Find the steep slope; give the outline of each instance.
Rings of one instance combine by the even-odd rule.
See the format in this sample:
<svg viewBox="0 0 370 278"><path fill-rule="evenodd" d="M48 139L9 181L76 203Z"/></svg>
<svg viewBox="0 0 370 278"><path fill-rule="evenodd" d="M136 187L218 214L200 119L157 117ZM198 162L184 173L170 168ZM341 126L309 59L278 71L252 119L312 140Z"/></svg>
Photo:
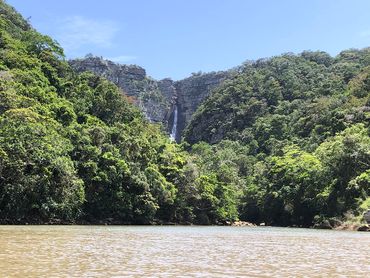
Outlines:
<svg viewBox="0 0 370 278"><path fill-rule="evenodd" d="M72 223L77 221L99 223L145 223L168 222L193 223L213 223L231 221L237 218L234 202L219 203L218 199L228 193L216 181L207 183L195 173L200 173L188 154L175 144L163 133L158 125L149 123L138 109L132 103L132 98L123 94L119 88L104 78L90 73L76 74L64 59L63 50L54 40L37 32L11 7L0 0L0 223ZM117 68L130 78L129 82L118 80L127 88L139 91L145 104L146 88L156 90L160 87L164 93L173 81L152 82L145 77L145 72L137 67L121 67ZM232 213L222 213L217 210L225 211L225 207L233 207ZM210 185L215 191L204 194Z"/></svg>
<svg viewBox="0 0 370 278"><path fill-rule="evenodd" d="M178 123L178 132L176 136L177 140L180 141L183 131L190 121L193 115L198 108L201 104L212 92L216 88L226 80L231 77L234 71L230 69L229 71L225 71L205 73L194 74L190 77L175 82L174 85L176 89L177 99L176 103L178 107L179 112Z"/></svg>
<svg viewBox="0 0 370 278"><path fill-rule="evenodd" d="M344 51L334 58L323 52L304 52L298 55L287 54L246 64L236 76L219 87L197 110L184 133L185 140L190 144L193 153L208 158L204 162L208 169L221 169L230 176L245 178L244 196L240 209L241 217L250 221L266 221L273 224L286 225L308 225L313 222L325 226L337 225L339 218L357 222L361 217L362 210L370 207L370 128L370 47L360 50L350 50ZM237 148L242 148L244 156L236 160L225 154L234 153ZM326 220L328 216L335 219Z"/></svg>
<svg viewBox="0 0 370 278"><path fill-rule="evenodd" d="M323 140L327 136L333 135L347 126L364 118L364 114L369 108L367 101L355 94L348 93L348 84L353 84L356 76L361 73L370 62L370 48L362 50L354 50L344 51L334 59L324 52L304 52L299 55L288 54L258 61L245 65L241 69L241 73L222 86L201 106L193 117L185 133L185 140L191 143L202 141L216 143L223 139L250 140L252 135L261 148L267 148L272 135L262 130L263 124L276 125L271 131L282 130L279 138L277 132L272 136L279 140L308 138L318 136ZM357 104L351 103L356 97L361 100ZM339 109L342 113L334 115ZM319 124L321 129L317 130ZM365 92L363 97L367 97Z"/></svg>
<svg viewBox="0 0 370 278"><path fill-rule="evenodd" d="M178 114L178 120L176 134L176 140L180 141L182 132L190 120L192 115L207 96L210 95L211 91L232 75L233 71L217 72L193 74L192 76L180 81L174 81L169 78L157 81L147 76L144 69L135 65L123 65L117 64L99 57L89 55L82 59L78 59L70 60L69 63L76 71L80 72L89 71L106 78L114 83L124 91L128 96L132 97L134 103L144 112L148 119L154 122L161 122L169 133L172 131L175 106L177 106Z"/></svg>
<svg viewBox="0 0 370 278"><path fill-rule="evenodd" d="M37 32L12 8L0 0L0 223L72 223L78 221L98 223L167 223L226 224L238 219L273 225L286 225L334 227L343 220L360 223L364 211L370 209L370 49L344 51L334 58L323 52L304 52L298 55L287 54L246 64L235 71L193 75L187 79L177 82L167 79L160 81L150 80L142 69L134 66L120 66L92 57L90 67L121 84L126 93L105 78L89 72L78 73L65 61L62 49L54 40ZM178 124L182 126L175 136L178 140L182 129L190 119L185 135L188 144L177 145L162 132L160 125L150 123L133 102L145 110L144 103L153 109L151 116L161 122L167 113L169 123L178 111Z"/></svg>
<svg viewBox="0 0 370 278"><path fill-rule="evenodd" d="M125 94L131 97L133 102L143 111L148 119L154 122L160 122L167 123L169 116L169 112L174 102L175 89L173 87L172 81L166 82L168 80L159 81L159 82L148 77L145 70L139 66L131 65L124 65L116 64L112 62L98 57L91 56L87 56L83 59L78 59L70 60L69 63L77 72L81 72L90 71L111 81L123 90Z"/></svg>

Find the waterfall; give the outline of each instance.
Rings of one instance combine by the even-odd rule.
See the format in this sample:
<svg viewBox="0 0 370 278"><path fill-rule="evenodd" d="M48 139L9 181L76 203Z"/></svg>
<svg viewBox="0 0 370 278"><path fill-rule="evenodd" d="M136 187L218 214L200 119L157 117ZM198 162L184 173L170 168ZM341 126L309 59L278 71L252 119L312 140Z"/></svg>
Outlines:
<svg viewBox="0 0 370 278"><path fill-rule="evenodd" d="M178 110L177 105L175 105L173 121L173 124L170 136L170 138L172 141L176 141L177 126L178 116Z"/></svg>

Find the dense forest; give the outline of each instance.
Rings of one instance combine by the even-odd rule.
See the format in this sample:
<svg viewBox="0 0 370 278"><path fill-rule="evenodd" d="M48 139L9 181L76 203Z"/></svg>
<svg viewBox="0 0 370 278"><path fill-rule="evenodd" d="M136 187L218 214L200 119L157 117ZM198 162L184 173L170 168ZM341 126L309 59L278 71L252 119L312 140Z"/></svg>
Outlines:
<svg viewBox="0 0 370 278"><path fill-rule="evenodd" d="M215 90L197 111L184 133L183 141L180 145L171 141L161 125L149 123L124 92L107 80L88 72L79 74L69 66L58 43L49 37L39 33L10 6L0 0L0 223L90 223L143 224L167 223L224 224L239 220L276 225L310 226L328 221L361 221L363 211L370 207L370 49L344 51L334 58L323 52L304 52L298 55L288 54L247 63L237 69L237 73Z"/></svg>
<svg viewBox="0 0 370 278"><path fill-rule="evenodd" d="M278 225L300 225L305 226L330 220L333 224L340 219L355 221L361 219L363 211L369 208L370 202L370 47L362 50L350 50L344 51L334 58L324 52L315 52L307 51L297 55L288 53L280 56L246 63L238 69L238 74L226 82L209 97L197 111L185 132L185 141L192 145L192 152L208 157L205 163L215 170L224 168L230 173L227 178L235 177L232 183L243 192L239 202L239 217L254 222L264 221Z"/></svg>

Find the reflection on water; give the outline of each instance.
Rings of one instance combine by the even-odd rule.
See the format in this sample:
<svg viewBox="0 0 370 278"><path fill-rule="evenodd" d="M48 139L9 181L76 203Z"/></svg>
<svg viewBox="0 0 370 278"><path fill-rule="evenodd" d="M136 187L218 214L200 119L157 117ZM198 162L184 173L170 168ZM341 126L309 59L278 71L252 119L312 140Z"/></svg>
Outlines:
<svg viewBox="0 0 370 278"><path fill-rule="evenodd" d="M0 277L123 277L141 277L145 276L166 277L226 277L265 277L282 276L331 277L335 276L356 277L370 277L370 233L313 230L303 229L261 227L213 227L99 226L0 226Z"/></svg>

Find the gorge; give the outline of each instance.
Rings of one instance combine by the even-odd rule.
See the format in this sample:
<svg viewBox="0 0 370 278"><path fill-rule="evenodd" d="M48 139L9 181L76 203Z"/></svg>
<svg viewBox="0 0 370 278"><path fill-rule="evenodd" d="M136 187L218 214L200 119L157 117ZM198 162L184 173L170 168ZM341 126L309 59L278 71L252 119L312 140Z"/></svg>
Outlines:
<svg viewBox="0 0 370 278"><path fill-rule="evenodd" d="M126 65L118 64L102 58L87 54L86 58L69 60L69 64L78 72L89 71L106 78L122 89L125 94L133 98L134 103L142 110L150 121L162 123L167 131L172 136L175 114L177 119L176 124L176 133L173 138L179 143L183 131L194 113L205 98L217 87L225 80L229 78L234 74L235 70L205 73L193 73L190 77L177 81L168 78L160 80L156 80L148 76L144 68L134 65Z"/></svg>
<svg viewBox="0 0 370 278"><path fill-rule="evenodd" d="M196 73L185 79L176 81L169 79L158 80L148 77L144 69L134 65L121 65L91 55L68 62L60 45L50 37L40 34L10 6L0 0L0 223L9 224L40 223L161 224L167 223L228 225L238 220L275 226L319 227L327 228L369 230L363 216L370 208L370 48L344 50L334 57L322 51L304 51L298 54L288 53L245 63L238 67L225 72Z"/></svg>

